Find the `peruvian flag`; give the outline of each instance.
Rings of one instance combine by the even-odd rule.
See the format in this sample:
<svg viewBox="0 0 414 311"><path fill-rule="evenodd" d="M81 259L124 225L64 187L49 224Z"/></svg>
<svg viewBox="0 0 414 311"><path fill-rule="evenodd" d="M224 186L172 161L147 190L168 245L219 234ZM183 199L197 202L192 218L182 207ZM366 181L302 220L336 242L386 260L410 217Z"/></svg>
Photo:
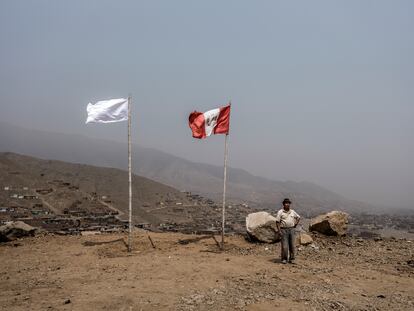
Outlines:
<svg viewBox="0 0 414 311"><path fill-rule="evenodd" d="M203 113L195 111L190 114L189 119L189 125L192 131L193 137L200 139L205 138L213 134L229 134L230 112L231 105L230 104L227 106L207 111Z"/></svg>

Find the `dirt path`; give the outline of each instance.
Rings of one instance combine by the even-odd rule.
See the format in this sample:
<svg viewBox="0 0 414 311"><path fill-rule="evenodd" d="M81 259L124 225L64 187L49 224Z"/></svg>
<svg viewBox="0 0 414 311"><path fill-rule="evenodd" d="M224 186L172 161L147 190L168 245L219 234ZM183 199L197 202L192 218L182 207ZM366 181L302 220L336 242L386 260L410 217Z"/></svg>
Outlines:
<svg viewBox="0 0 414 311"><path fill-rule="evenodd" d="M122 220L122 217L125 213L119 209L118 209L111 204L109 203L104 202L103 200L97 199L98 202L105 206L113 211L118 213L115 217L116 219L121 220Z"/></svg>
<svg viewBox="0 0 414 311"><path fill-rule="evenodd" d="M50 210L56 215L60 215L62 214L61 211L60 211L52 205L46 201L45 196L41 195L35 193L39 198L44 206L45 206Z"/></svg>
<svg viewBox="0 0 414 311"><path fill-rule="evenodd" d="M135 232L134 251L128 255L122 235L80 236L43 236L0 245L0 310L126 310L247 310L251 311L270 310L414 310L414 268L409 261L414 259L414 246L412 242L403 240L365 241L348 238L338 239L316 238L317 248L303 247L299 253L297 265L283 265L275 258L279 253L279 245L259 245L247 243L242 237L229 237L225 252L219 252L213 239L204 239L186 244L179 244L179 240L195 238L192 235L150 233L157 248L153 250L145 232Z"/></svg>

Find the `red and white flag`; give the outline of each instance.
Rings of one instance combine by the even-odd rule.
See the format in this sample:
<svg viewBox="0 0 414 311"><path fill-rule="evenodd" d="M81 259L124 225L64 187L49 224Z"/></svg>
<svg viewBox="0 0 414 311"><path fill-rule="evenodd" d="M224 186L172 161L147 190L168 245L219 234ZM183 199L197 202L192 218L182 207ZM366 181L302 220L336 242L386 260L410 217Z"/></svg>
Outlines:
<svg viewBox="0 0 414 311"><path fill-rule="evenodd" d="M190 114L189 119L189 125L192 131L193 137L200 139L205 138L213 134L229 134L230 115L230 111L231 105L227 106L223 107L207 111L208 112L203 113L195 111Z"/></svg>

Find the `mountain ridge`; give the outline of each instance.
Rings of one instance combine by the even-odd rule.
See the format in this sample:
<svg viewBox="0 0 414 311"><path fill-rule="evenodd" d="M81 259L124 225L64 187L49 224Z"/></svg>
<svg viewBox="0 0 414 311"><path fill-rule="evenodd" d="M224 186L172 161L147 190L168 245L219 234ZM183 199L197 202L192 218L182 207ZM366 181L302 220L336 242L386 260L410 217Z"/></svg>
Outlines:
<svg viewBox="0 0 414 311"><path fill-rule="evenodd" d="M78 134L53 133L45 131L29 130L0 121L0 151L15 152L37 157L86 164L123 169L127 168L126 146L122 143L98 139L94 139ZM254 175L243 169L228 167L228 202L245 203L255 207L278 207L283 197L290 197L294 202L296 208L310 216L322 212L335 209L340 209L350 212L373 211L374 207L366 203L346 199L341 195L311 182L277 181ZM209 164L193 162L168 153L151 148L144 147L133 144L133 167L134 173L181 190L189 191L209 197L217 201L221 201L223 171L222 167Z"/></svg>

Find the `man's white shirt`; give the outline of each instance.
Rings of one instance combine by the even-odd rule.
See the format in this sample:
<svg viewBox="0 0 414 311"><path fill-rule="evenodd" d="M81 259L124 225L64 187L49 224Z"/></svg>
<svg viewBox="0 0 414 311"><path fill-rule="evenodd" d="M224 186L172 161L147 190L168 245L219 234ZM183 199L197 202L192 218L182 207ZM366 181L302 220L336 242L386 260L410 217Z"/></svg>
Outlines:
<svg viewBox="0 0 414 311"><path fill-rule="evenodd" d="M282 228L289 228L294 227L296 223L300 218L300 216L292 209L287 210L289 211L285 211L283 208L279 210L276 215L276 222L280 222L281 229Z"/></svg>

